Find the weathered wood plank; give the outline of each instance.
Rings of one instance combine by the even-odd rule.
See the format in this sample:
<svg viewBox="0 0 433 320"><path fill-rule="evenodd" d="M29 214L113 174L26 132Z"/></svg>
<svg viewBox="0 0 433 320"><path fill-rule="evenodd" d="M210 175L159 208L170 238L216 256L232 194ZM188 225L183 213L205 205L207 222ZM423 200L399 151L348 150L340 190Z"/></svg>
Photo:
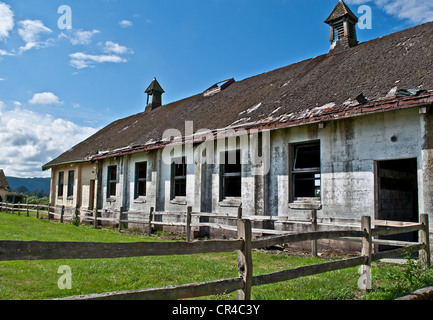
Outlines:
<svg viewBox="0 0 433 320"><path fill-rule="evenodd" d="M183 299L206 296L233 292L242 288L243 286L243 280L240 278L232 278L230 279L226 279L199 283L148 289L124 291L100 294L94 294L71 297L57 300L174 300Z"/></svg>
<svg viewBox="0 0 433 320"><path fill-rule="evenodd" d="M253 277L253 286L255 286L279 282L285 281L301 277L309 276L322 273L353 267L361 265L367 263L367 257L362 256L343 260L328 262L320 264L308 266L277 272L256 276Z"/></svg>
<svg viewBox="0 0 433 320"><path fill-rule="evenodd" d="M407 255L409 252L413 252L425 249L425 244L416 244L414 245L402 248L391 250L375 253L372 254L372 261L376 261L381 259L390 258Z"/></svg>
<svg viewBox="0 0 433 320"><path fill-rule="evenodd" d="M251 244L252 238L252 232L251 221L239 219L238 222L238 238L244 240L242 249L238 251L238 271L239 275L243 280L243 289L238 291L238 300L250 300L251 298L252 277L253 273L252 250Z"/></svg>
<svg viewBox="0 0 433 320"><path fill-rule="evenodd" d="M420 226L420 223L410 222L397 221L387 220L373 220L372 223L373 225L378 226L397 227L401 228L402 227L416 226Z"/></svg>
<svg viewBox="0 0 433 320"><path fill-rule="evenodd" d="M397 227L393 227L376 229L372 229L372 236L377 236L392 235L406 233L422 230L422 225L418 224L413 226Z"/></svg>
<svg viewBox="0 0 433 320"><path fill-rule="evenodd" d="M425 249L420 251L419 254L419 259L421 263L421 264L424 268L429 267L430 267L431 263L430 243L429 230L429 218L427 214L421 214L420 217L420 221L423 227L419 232L419 238L421 243L425 244Z"/></svg>
<svg viewBox="0 0 433 320"><path fill-rule="evenodd" d="M340 231L333 231L313 232L292 234L280 236L272 236L253 240L252 245L253 248L263 248L281 244L315 240L326 239L332 239L346 237L362 237L366 235L365 231L347 230L342 230Z"/></svg>
<svg viewBox="0 0 433 320"><path fill-rule="evenodd" d="M243 240L212 240L212 241L178 242L151 242L129 243L103 243L81 242L45 242L31 241L27 242L21 241L0 241L0 261L23 260L41 260L64 259L90 259L133 257L146 256L181 255L189 255L206 253L229 252L242 249L243 244Z"/></svg>

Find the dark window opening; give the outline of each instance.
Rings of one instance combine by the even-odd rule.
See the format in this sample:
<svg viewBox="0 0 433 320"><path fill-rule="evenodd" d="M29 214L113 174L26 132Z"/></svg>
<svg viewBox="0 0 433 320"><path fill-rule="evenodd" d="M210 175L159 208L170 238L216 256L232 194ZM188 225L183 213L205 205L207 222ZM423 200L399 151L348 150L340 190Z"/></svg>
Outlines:
<svg viewBox="0 0 433 320"><path fill-rule="evenodd" d="M107 191L107 197L116 196L117 176L117 166L109 166L108 168L108 172Z"/></svg>
<svg viewBox="0 0 433 320"><path fill-rule="evenodd" d="M59 172L58 183L58 197L63 197L64 189L63 191L64 187L64 172Z"/></svg>
<svg viewBox="0 0 433 320"><path fill-rule="evenodd" d="M74 171L69 171L68 174L68 182L67 197L71 197L73 196L74 186Z"/></svg>
<svg viewBox="0 0 433 320"><path fill-rule="evenodd" d="M241 154L239 149L235 151L230 151L223 153L221 159L224 159L224 161L221 165L221 191L222 199L229 197L241 197L242 193L241 192L241 181L242 167L240 159Z"/></svg>
<svg viewBox="0 0 433 320"><path fill-rule="evenodd" d="M315 144L294 145L294 154L292 171L293 187L293 198L310 197L320 197L321 190L320 157L320 143L313 143Z"/></svg>
<svg viewBox="0 0 433 320"><path fill-rule="evenodd" d="M186 159L187 158L183 157L182 158L174 159L172 165L172 200L176 197L185 197L186 195L186 188L187 168Z"/></svg>
<svg viewBox="0 0 433 320"><path fill-rule="evenodd" d="M142 162L144 163L136 163L135 168L135 198L137 198L141 196L146 196L146 192L147 172L147 162Z"/></svg>

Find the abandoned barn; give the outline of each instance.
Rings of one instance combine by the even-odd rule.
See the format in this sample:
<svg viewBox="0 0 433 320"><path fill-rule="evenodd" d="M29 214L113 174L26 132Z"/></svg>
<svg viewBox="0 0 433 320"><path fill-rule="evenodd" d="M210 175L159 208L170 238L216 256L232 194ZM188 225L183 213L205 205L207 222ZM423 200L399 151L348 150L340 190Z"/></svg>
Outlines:
<svg viewBox="0 0 433 320"><path fill-rule="evenodd" d="M358 19L342 0L325 22L331 27L331 47L322 55L240 81L227 79L196 95L169 104L163 105L164 88L155 78L147 89L148 104L142 112L114 122L45 165L42 170L51 170L51 205L110 212L122 208L128 215L137 218L152 207L159 212L185 212L190 205L194 212L235 214L241 205L245 216L270 216L266 227L278 230L292 230L297 226L271 217L301 218L312 210L317 210L318 219L331 225L356 223L364 214L379 220L418 221L420 213L433 214L433 77L431 65L433 57L433 23L424 24L363 43L357 41L356 26Z"/></svg>

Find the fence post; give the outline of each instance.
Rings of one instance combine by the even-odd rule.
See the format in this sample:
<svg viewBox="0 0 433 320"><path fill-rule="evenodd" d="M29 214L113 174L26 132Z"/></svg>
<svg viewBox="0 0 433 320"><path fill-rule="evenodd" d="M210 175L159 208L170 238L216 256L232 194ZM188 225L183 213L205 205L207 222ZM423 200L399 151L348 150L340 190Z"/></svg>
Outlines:
<svg viewBox="0 0 433 320"><path fill-rule="evenodd" d="M238 209L237 218L238 220L242 219L243 212L242 205L240 205Z"/></svg>
<svg viewBox="0 0 433 320"><path fill-rule="evenodd" d="M313 209L311 213L312 215L312 232L316 232L317 230L317 210ZM312 255L313 257L317 257L318 255L318 241L316 240L312 240L311 244L312 248Z"/></svg>
<svg viewBox="0 0 433 320"><path fill-rule="evenodd" d="M243 240L244 244L242 250L238 250L238 269L239 275L243 280L244 284L244 288L238 291L238 300L251 300L252 277L253 273L252 252L252 228L250 220L244 220L240 219L237 226L238 228L238 238Z"/></svg>
<svg viewBox="0 0 433 320"><path fill-rule="evenodd" d="M154 208L152 207L151 206L149 213L148 230L148 236L150 237L152 233L152 224Z"/></svg>
<svg viewBox="0 0 433 320"><path fill-rule="evenodd" d="M420 242L426 245L425 249L421 250L420 249L419 256L420 262L422 267L425 268L430 267L431 263L430 243L429 234L429 219L427 214L421 214L420 217L420 222L422 223L423 227L419 232Z"/></svg>
<svg viewBox="0 0 433 320"><path fill-rule="evenodd" d="M191 241L191 229L192 211L192 207L188 206L190 207L187 207L186 227L186 241L189 242Z"/></svg>
<svg viewBox="0 0 433 320"><path fill-rule="evenodd" d="M36 204L36 218L39 219L39 204Z"/></svg>
<svg viewBox="0 0 433 320"><path fill-rule="evenodd" d="M118 226L118 232L121 232L122 224L121 219L122 221L123 216L123 212L124 210L122 206L119 211L119 216L118 221L119 219Z"/></svg>
<svg viewBox="0 0 433 320"><path fill-rule="evenodd" d="M60 219L60 223L63 223L63 218L65 210L65 206L62 206L61 208Z"/></svg>
<svg viewBox="0 0 433 320"><path fill-rule="evenodd" d="M95 208L93 211L93 221L94 219L93 223L95 230L98 226L98 219L97 221L98 214L98 210Z"/></svg>
<svg viewBox="0 0 433 320"><path fill-rule="evenodd" d="M74 211L74 216L77 221L78 221L78 225L80 223L80 219L78 217L78 211L79 213L78 205L76 205Z"/></svg>
<svg viewBox="0 0 433 320"><path fill-rule="evenodd" d="M360 291L365 291L371 288L371 271L372 249L371 223L371 216L363 216L361 219L361 231L364 231L368 233L367 236L362 238L362 250L361 255L367 257L367 262L360 267L360 272L361 276L358 283Z"/></svg>
<svg viewBox="0 0 433 320"><path fill-rule="evenodd" d="M29 203L27 198L26 203L26 216L29 217Z"/></svg>

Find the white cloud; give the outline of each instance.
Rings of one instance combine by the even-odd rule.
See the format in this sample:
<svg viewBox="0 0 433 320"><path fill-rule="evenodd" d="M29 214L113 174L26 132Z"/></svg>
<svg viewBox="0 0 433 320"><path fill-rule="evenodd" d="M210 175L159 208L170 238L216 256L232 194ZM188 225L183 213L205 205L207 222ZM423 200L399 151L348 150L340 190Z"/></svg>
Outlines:
<svg viewBox="0 0 433 320"><path fill-rule="evenodd" d="M41 93L36 93L29 101L30 104L50 105L54 104L55 105L63 104L63 102L61 102L57 96L50 92L45 92Z"/></svg>
<svg viewBox="0 0 433 320"><path fill-rule="evenodd" d="M39 20L24 20L18 22L19 28L18 33L23 40L26 44L19 49L20 53L27 51L33 48L38 48L46 46L49 42L40 42L39 39L41 34L46 33L52 33L52 30L44 26L43 22Z"/></svg>
<svg viewBox="0 0 433 320"><path fill-rule="evenodd" d="M102 50L104 54L91 54L80 52L73 53L69 55L71 59L70 62L71 66L77 69L82 69L86 68L93 67L97 64L106 63L126 63L127 59L123 55L127 54L131 54L134 52L132 50L126 47L112 41L107 41L104 43L99 43L100 46L102 46Z"/></svg>
<svg viewBox="0 0 433 320"><path fill-rule="evenodd" d="M2 157L0 157L0 168L4 169L7 175L22 177L31 177L43 175L41 168L45 164L96 132L96 129L89 127L83 127L66 120L26 110L18 106L8 109L4 103L0 100L0 144L2 147Z"/></svg>
<svg viewBox="0 0 433 320"><path fill-rule="evenodd" d="M359 4L367 4L372 2L387 13L387 14L392 15L400 19L410 21L411 23L418 24L427 22L433 20L433 2L430 0L410 0L412 1L404 0L346 0L348 4L358 5Z"/></svg>
<svg viewBox="0 0 433 320"><path fill-rule="evenodd" d="M106 53L112 53L116 54L121 55L129 53L132 53L132 50L124 46L122 46L117 43L111 41L107 41L104 45L103 50Z"/></svg>
<svg viewBox="0 0 433 320"><path fill-rule="evenodd" d="M77 52L69 55L71 59L70 63L74 68L78 69L82 69L92 67L96 64L105 63L124 63L128 61L126 59L116 55L94 55L81 52Z"/></svg>
<svg viewBox="0 0 433 320"><path fill-rule="evenodd" d="M5 38L9 37L9 32L13 29L14 25L14 15L9 5L6 4L2 2L0 2L0 41Z"/></svg>
<svg viewBox="0 0 433 320"><path fill-rule="evenodd" d="M133 26L133 22L132 22L128 20L121 20L123 21L119 21L119 23L120 27L125 28L131 28Z"/></svg>
<svg viewBox="0 0 433 320"><path fill-rule="evenodd" d="M72 35L68 37L72 45L86 44L89 44L91 41L93 36L96 34L100 33L100 31L98 30L86 31L79 29L81 30L74 31Z"/></svg>

